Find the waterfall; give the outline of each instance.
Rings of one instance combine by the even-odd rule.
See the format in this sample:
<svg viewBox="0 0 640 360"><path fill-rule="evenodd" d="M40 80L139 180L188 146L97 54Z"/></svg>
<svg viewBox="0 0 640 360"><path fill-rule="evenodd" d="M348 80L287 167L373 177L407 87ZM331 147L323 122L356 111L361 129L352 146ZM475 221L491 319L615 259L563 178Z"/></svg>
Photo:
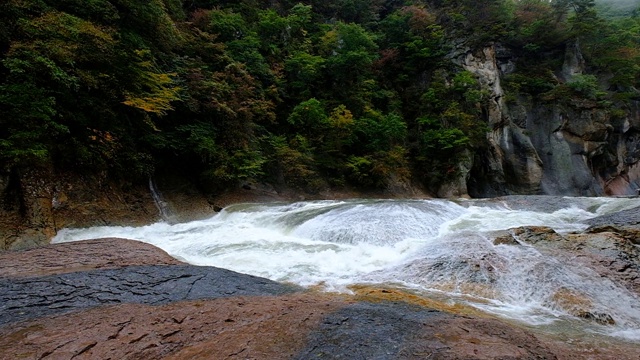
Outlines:
<svg viewBox="0 0 640 360"><path fill-rule="evenodd" d="M574 264L570 253L547 251L543 247L557 245L524 244L506 245L493 243L494 232L522 226L547 226L562 234L586 229L586 219L638 206L635 199L613 198L573 198L524 196L494 200L373 200L317 201L277 204L239 204L230 206L209 219L179 224L164 222L137 228L125 227L99 227L87 229L62 229L52 242L61 242L103 237L123 237L148 242L189 263L221 267L248 274L309 286L321 284L328 290L348 291L351 286L362 284L399 287L426 297L436 297L471 306L486 312L536 325L567 321L574 327L588 326L579 316L584 309L571 306L584 306L596 316L611 316L616 323L615 333L627 337L640 337L640 297L601 276L583 264ZM150 188L163 218L168 219L167 206L151 179ZM611 328L599 329L597 323L595 331L612 332Z"/></svg>
<svg viewBox="0 0 640 360"><path fill-rule="evenodd" d="M172 215L168 203L164 199L162 195L158 189L155 181L151 178L149 178L149 188L155 204L159 212L160 217L163 221L168 222L172 219Z"/></svg>

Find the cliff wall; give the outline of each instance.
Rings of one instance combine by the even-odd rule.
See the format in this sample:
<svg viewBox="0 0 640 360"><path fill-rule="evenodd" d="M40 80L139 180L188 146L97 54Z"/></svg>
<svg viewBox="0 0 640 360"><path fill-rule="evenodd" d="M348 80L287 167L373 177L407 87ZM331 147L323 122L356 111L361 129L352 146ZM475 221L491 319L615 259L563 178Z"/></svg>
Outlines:
<svg viewBox="0 0 640 360"><path fill-rule="evenodd" d="M485 112L490 131L487 135L488 149L475 154L471 170L461 175L466 179L466 191L473 197L488 197L509 194L537 194L579 196L627 195L637 194L640 183L640 170L637 163L640 158L640 119L638 106L617 108L615 104L605 104L595 99L576 97L569 97L565 99L543 99L515 94L506 94L502 84L505 78L515 70L516 57L510 50L500 45L493 45L479 50L459 49L451 54L452 62L476 75L482 87L489 95ZM584 73L585 65L577 43L572 43L567 46L564 64L555 76L559 84L567 83L575 76Z"/></svg>
<svg viewBox="0 0 640 360"><path fill-rule="evenodd" d="M635 195L640 187L640 103L632 102L624 107L588 97L544 98L511 93L504 85L505 79L517 69L517 56L505 46L496 44L475 50L459 45L450 55L450 60L458 67L474 74L486 95L483 112L488 128L486 148L476 151L465 150L457 169L457 177L445 183L431 195L441 197L488 197L515 194L536 194L582 196ZM159 177L160 187L165 196L170 214L162 214L154 200L149 184L113 180L104 175L61 174L49 168L31 168L0 174L0 250L36 247L47 243L61 228L112 225L133 226L147 224L169 216L168 221L183 221L210 215L218 208L229 203L241 201L291 200L311 198L362 197L418 197L427 195L420 191L365 194L357 191L327 190L311 196L290 190L276 191L270 186L245 185L243 190L224 195L226 200L202 194L195 184L175 176ZM563 64L554 75L558 84L565 84L586 71L585 63L577 43L567 45Z"/></svg>

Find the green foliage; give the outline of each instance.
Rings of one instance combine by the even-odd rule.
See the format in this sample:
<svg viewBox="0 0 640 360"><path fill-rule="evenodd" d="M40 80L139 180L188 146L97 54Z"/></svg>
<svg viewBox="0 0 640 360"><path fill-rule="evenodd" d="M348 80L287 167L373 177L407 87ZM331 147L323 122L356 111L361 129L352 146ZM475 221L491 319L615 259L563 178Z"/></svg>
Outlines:
<svg viewBox="0 0 640 360"><path fill-rule="evenodd" d="M512 91L517 93L522 92L535 95L547 92L553 89L557 81L554 79L553 75L549 70L543 69L539 69L539 72L537 72L526 74L518 73L512 74L506 77L505 85Z"/></svg>
<svg viewBox="0 0 640 360"><path fill-rule="evenodd" d="M314 169L314 162L312 151L309 147L308 143L304 137L297 135L289 143L284 136L273 136L268 139L272 154L271 159L273 166L269 166L276 178L280 177L289 184L305 190L314 191L319 190L321 183L317 173Z"/></svg>
<svg viewBox="0 0 640 360"><path fill-rule="evenodd" d="M522 47L530 56L537 56L543 51L555 48L561 44L566 40L567 36L565 23L559 20L559 15L550 2L545 0L523 0L515 3L514 18L514 29L508 38L510 42Z"/></svg>
<svg viewBox="0 0 640 360"><path fill-rule="evenodd" d="M610 73L613 77L609 81L614 85L626 88L637 85L640 78L640 37L640 17L635 16L615 20L600 26L597 33L588 38L582 39L581 45L589 61L601 71Z"/></svg>
<svg viewBox="0 0 640 360"><path fill-rule="evenodd" d="M141 110L147 113L159 115L165 115L168 111L173 109L171 102L179 99L179 95L180 88L176 86L173 78L175 74L162 73L154 64L149 51L145 50L138 50L134 52L138 58L138 62L132 64L132 74L136 75L136 79L132 81L136 87L133 92L126 93L124 104Z"/></svg>
<svg viewBox="0 0 640 360"><path fill-rule="evenodd" d="M452 0L446 1L445 10L446 21L458 32L457 36L463 36L468 37L474 44L483 44L487 42L499 40L509 33L512 22L514 1L506 0L487 0L483 1L467 0Z"/></svg>
<svg viewBox="0 0 640 360"><path fill-rule="evenodd" d="M423 145L424 156L426 157L435 152L447 151L459 149L465 146L469 143L469 137L466 136L462 130L454 127L453 128L444 126L440 120L431 118L421 118L417 121L423 128L420 141Z"/></svg>
<svg viewBox="0 0 640 360"><path fill-rule="evenodd" d="M288 119L289 123L307 132L317 132L323 130L328 124L328 118L321 103L313 97L312 99L303 102L294 108Z"/></svg>
<svg viewBox="0 0 640 360"><path fill-rule="evenodd" d="M0 169L45 163L63 168L122 176L149 176L156 168L179 169L199 180L202 186L215 192L247 178L260 178L314 192L332 184L382 189L399 180L408 181L413 173L434 187L454 174L459 155L486 146L487 118L494 100L481 88L476 75L452 63L451 52L467 48L474 52L499 41L514 55L516 71L503 78L503 85L512 100L522 95L541 101L587 102L604 107L613 100L622 108L636 97L640 78L640 23L637 16L602 21L590 0L493 0L401 1L329 0L325 1L191 0L8 0L0 2ZM567 83L559 76L567 43L580 45L589 66L589 74L574 77ZM606 83L610 95L598 88Z"/></svg>
<svg viewBox="0 0 640 360"><path fill-rule="evenodd" d="M209 22L207 30L216 35L216 40L224 42L227 42L241 39L251 34L247 25L242 15L231 11L217 9L208 12L208 18Z"/></svg>
<svg viewBox="0 0 640 360"><path fill-rule="evenodd" d="M385 114L367 107L363 116L354 120L353 131L355 138L352 142L353 146L370 152L389 151L394 145L403 143L407 135L407 126L404 120L400 115L395 113Z"/></svg>
<svg viewBox="0 0 640 360"><path fill-rule="evenodd" d="M590 99L595 99L603 96L607 93L600 91L597 78L593 75L575 75L567 84L568 87L576 93L581 95Z"/></svg>
<svg viewBox="0 0 640 360"><path fill-rule="evenodd" d="M324 69L325 59L319 56L300 51L293 54L285 60L285 69L288 88L288 92L292 98L308 98L312 96L319 86L319 82L322 77Z"/></svg>

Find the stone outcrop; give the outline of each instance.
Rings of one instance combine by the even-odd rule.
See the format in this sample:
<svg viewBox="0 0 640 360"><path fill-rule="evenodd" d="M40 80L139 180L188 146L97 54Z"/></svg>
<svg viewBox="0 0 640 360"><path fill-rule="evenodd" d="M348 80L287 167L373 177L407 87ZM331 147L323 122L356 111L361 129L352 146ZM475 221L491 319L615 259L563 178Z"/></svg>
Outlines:
<svg viewBox="0 0 640 360"><path fill-rule="evenodd" d="M561 75L565 81L569 81L573 79L576 75L580 75L584 73L586 66L585 60L581 52L579 44L579 40L575 39L577 40L567 43L566 48L564 62L562 66L562 70Z"/></svg>
<svg viewBox="0 0 640 360"><path fill-rule="evenodd" d="M61 229L67 227L84 227L106 225L140 226L158 220L160 216L146 184L119 183L95 176L84 176L77 174L64 174L56 173L49 169L34 168L17 170L10 174L0 174L0 250L15 250L31 248L44 245Z"/></svg>
<svg viewBox="0 0 640 360"><path fill-rule="evenodd" d="M230 191L214 200L207 197L189 180L176 175L162 175L156 183L146 180L138 182L117 181L96 175L92 176L73 173L59 173L49 169L34 169L15 170L12 174L0 174L0 251L27 249L45 245L62 228L77 228L108 225L131 226L141 226L158 221L166 221L170 223L198 220L210 216L230 203L246 201L265 201L284 200L276 193L259 189ZM162 199L155 199L151 184L156 193Z"/></svg>
<svg viewBox="0 0 640 360"><path fill-rule="evenodd" d="M489 148L486 152L475 156L474 167L464 174L468 180L469 194L473 196L480 196L484 197L518 193L525 194L534 194L540 192L540 184L543 173L542 162L536 149L523 129L515 123L509 115L505 99L505 93L500 81L504 71L512 71L514 65L507 60L500 64L497 53L504 53L505 49L491 46L475 52L468 49L452 56L452 61L471 73L475 74L482 88L489 93L486 112L487 122L491 131L487 134Z"/></svg>
<svg viewBox="0 0 640 360"><path fill-rule="evenodd" d="M615 225L593 227L584 233L573 233L562 235L547 227L524 227L512 229L506 234L496 234L494 243L498 245L516 246L523 245L532 246L541 253L552 257L562 263L569 264L574 268L579 268L585 272L592 272L593 276L610 281L618 287L625 288L632 293L635 298L640 298L640 249L633 243L637 241L638 228L627 223L628 227L620 229ZM558 308L572 315L604 325L612 325L617 322L611 315L600 311L594 308L588 296L573 289L560 288L548 300L548 306ZM619 213L619 221L623 221L626 214L632 213L635 218L640 217L640 209L637 208ZM605 221L611 217L606 217L600 221Z"/></svg>
<svg viewBox="0 0 640 360"><path fill-rule="evenodd" d="M295 286L282 285L266 279L242 275L228 270L209 267L199 267L188 265L146 265L120 268L77 272L39 277L0 280L0 325L26 319L55 314L73 309L80 309L121 303L162 304L178 301L211 298L252 295L272 295L288 293L298 290Z"/></svg>
<svg viewBox="0 0 640 360"><path fill-rule="evenodd" d="M637 226L633 230L624 227L620 229L614 225L590 228L586 233L576 233L561 235L546 227L524 227L511 230L511 234L517 242L532 245L541 252L551 254L557 258L565 259L575 266L581 264L585 267L596 271L599 276L608 279L640 296L640 250L635 243L637 239ZM633 209L634 215L638 216L639 209ZM501 239L501 243L508 242Z"/></svg>
<svg viewBox="0 0 640 360"><path fill-rule="evenodd" d="M615 119L608 110L592 99L536 100L511 94L509 102L502 85L503 79L515 70L516 55L499 43L475 51L459 46L450 56L453 62L462 68L475 74L483 90L489 94L485 107L486 120L491 130L487 135L488 149L473 158L472 169L461 172L460 181L466 181L466 186L457 186L461 192L465 190L473 197L488 197L512 194L535 194L585 196L608 195L634 195L640 187L640 114L637 107L623 110L624 116L617 114ZM577 75L583 74L586 66L577 42L568 44L565 55L565 61L556 78L559 83L572 81Z"/></svg>
<svg viewBox="0 0 640 360"><path fill-rule="evenodd" d="M499 321L467 314L463 316L427 308L407 294L407 301L396 291L370 289L355 296L316 292L215 268L189 266L167 258L166 253L147 244L117 239L103 239L59 245L4 255L0 260L10 259L13 254L23 263L18 271L7 268L17 264L0 262L1 309L0 334L0 359L32 358L45 359L189 359L200 358L223 359L307 359L311 358L380 359L575 359L594 358L629 359L638 349L631 344L567 344Z"/></svg>
<svg viewBox="0 0 640 360"><path fill-rule="evenodd" d="M160 249L153 247L141 242L114 238L106 238L97 240L88 240L76 243L64 243L40 247L25 251L16 251L0 253L0 278L31 278L35 277L101 269L114 269L126 266L161 265L179 265L183 264ZM118 252L114 249L124 249Z"/></svg>

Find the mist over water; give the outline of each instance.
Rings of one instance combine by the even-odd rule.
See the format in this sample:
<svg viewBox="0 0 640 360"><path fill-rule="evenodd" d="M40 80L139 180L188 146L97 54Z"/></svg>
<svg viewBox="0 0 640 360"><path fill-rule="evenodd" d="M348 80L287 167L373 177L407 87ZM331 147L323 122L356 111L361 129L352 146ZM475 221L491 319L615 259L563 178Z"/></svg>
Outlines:
<svg viewBox="0 0 640 360"><path fill-rule="evenodd" d="M63 229L52 242L63 242L104 237L118 237L138 240L158 246L177 258L192 264L215 266L272 279L308 286L322 284L327 290L348 291L348 285L369 284L400 287L427 297L434 297L468 305L496 315L539 326L563 322L576 323L583 330L640 340L640 301L636 295L600 276L591 269L575 265L565 259L542 253L533 246L493 245L494 232L521 226L548 226L561 233L586 229L584 220L637 206L637 199L602 198L513 197L490 200L372 200L320 201L279 204L240 204L231 206L209 219L179 224L158 223L142 227L98 227L86 229ZM610 315L616 322L616 327L587 324L573 315L558 299L559 294L566 297L579 296L589 302L591 311Z"/></svg>

